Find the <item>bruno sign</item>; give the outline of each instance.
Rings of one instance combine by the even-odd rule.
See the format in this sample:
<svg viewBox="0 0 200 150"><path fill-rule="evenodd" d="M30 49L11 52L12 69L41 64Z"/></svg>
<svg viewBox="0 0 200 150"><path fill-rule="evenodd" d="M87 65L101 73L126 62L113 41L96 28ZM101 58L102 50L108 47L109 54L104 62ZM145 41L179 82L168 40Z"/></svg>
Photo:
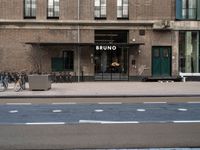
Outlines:
<svg viewBox="0 0 200 150"><path fill-rule="evenodd" d="M109 46L105 45L97 45L96 48L97 51L113 51L117 50L117 46L111 46L107 45Z"/></svg>

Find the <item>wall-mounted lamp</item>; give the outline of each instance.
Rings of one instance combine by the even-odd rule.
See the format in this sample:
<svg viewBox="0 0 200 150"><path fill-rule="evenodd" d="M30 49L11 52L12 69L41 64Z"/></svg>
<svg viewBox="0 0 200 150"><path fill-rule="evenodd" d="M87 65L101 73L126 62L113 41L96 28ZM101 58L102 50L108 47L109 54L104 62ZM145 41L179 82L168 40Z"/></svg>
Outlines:
<svg viewBox="0 0 200 150"><path fill-rule="evenodd" d="M132 42L135 42L137 40L134 38L133 37Z"/></svg>

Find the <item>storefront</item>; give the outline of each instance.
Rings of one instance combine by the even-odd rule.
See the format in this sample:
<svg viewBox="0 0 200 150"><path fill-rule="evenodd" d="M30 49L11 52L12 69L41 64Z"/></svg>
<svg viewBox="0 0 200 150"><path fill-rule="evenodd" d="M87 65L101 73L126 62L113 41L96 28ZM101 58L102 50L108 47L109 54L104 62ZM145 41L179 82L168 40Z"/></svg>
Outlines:
<svg viewBox="0 0 200 150"><path fill-rule="evenodd" d="M95 65L94 74L94 79L97 80L116 80L120 80L124 81L129 80L130 75L130 71L129 69L130 63L136 63L131 61L130 60L130 51L134 51L138 50L139 45L144 44L142 43L129 43L129 31L125 30L96 30L95 33L95 37L94 58L94 67Z"/></svg>

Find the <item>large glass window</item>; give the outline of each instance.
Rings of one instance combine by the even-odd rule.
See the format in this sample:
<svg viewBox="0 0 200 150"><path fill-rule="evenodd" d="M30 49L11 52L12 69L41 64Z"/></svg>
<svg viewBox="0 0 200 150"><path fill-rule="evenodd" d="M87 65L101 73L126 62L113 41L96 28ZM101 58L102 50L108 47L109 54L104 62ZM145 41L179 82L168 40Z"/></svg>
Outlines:
<svg viewBox="0 0 200 150"><path fill-rule="evenodd" d="M36 0L24 0L24 18L36 18Z"/></svg>
<svg viewBox="0 0 200 150"><path fill-rule="evenodd" d="M180 60L179 64L180 68L180 71L184 73L195 73L199 72L199 32L193 31L182 31L184 32L180 32L179 39L179 50Z"/></svg>
<svg viewBox="0 0 200 150"><path fill-rule="evenodd" d="M95 5L94 7L95 11L94 10L95 15L94 13L96 19L105 19L106 17L106 0L95 0L94 6Z"/></svg>
<svg viewBox="0 0 200 150"><path fill-rule="evenodd" d="M128 0L117 0L117 18L120 19L122 18L123 20L123 18L127 19L129 15L128 14Z"/></svg>
<svg viewBox="0 0 200 150"><path fill-rule="evenodd" d="M59 0L48 0L48 18L59 18Z"/></svg>

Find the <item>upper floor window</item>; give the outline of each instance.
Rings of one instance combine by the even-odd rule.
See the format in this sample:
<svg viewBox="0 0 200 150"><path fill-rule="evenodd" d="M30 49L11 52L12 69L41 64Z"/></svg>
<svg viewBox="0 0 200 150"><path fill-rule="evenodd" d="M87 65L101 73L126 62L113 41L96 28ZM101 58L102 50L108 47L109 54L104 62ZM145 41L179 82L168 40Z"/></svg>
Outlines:
<svg viewBox="0 0 200 150"><path fill-rule="evenodd" d="M24 0L24 18L36 18L36 0Z"/></svg>
<svg viewBox="0 0 200 150"><path fill-rule="evenodd" d="M183 0L182 3L182 15L183 19L196 19L197 15L197 13L196 0Z"/></svg>
<svg viewBox="0 0 200 150"><path fill-rule="evenodd" d="M117 18L120 19L120 18L123 19L127 19L129 17L128 10L128 0L117 0Z"/></svg>
<svg viewBox="0 0 200 150"><path fill-rule="evenodd" d="M95 18L98 19L105 19L106 17L106 0L95 0L95 5L94 3L95 7L94 5L95 11Z"/></svg>
<svg viewBox="0 0 200 150"><path fill-rule="evenodd" d="M200 1L198 0L176 0L176 19L183 20L199 20L200 18Z"/></svg>
<svg viewBox="0 0 200 150"><path fill-rule="evenodd" d="M48 0L48 18L59 18L59 0Z"/></svg>

